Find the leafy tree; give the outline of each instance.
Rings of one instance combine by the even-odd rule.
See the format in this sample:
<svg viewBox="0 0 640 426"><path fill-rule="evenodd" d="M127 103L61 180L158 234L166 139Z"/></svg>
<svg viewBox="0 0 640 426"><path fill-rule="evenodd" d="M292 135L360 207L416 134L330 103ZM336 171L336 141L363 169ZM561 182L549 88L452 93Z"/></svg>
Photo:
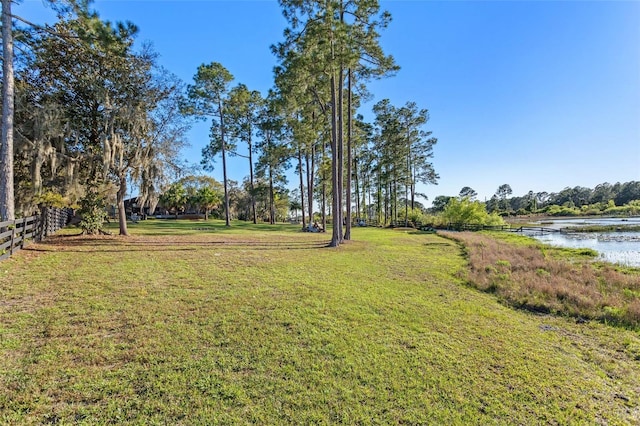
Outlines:
<svg viewBox="0 0 640 426"><path fill-rule="evenodd" d="M196 176L190 175L179 179L176 183L184 189L186 200L185 204L191 208L198 211L203 211L205 215L207 221L209 212L213 209L219 206L223 198L223 188L221 184L213 178L209 176Z"/></svg>
<svg viewBox="0 0 640 426"><path fill-rule="evenodd" d="M196 196L196 202L204 211L205 216L205 220L208 220L209 211L218 206L222 200L222 198L219 192L210 187L202 187L197 190Z"/></svg>
<svg viewBox="0 0 640 426"><path fill-rule="evenodd" d="M604 183L596 186L593 191L590 198L589 202L592 204L597 203L607 203L608 201L613 199L612 185L608 183Z"/></svg>
<svg viewBox="0 0 640 426"><path fill-rule="evenodd" d="M168 185L170 177L179 176L187 168L179 159L181 150L188 145L185 134L191 126L191 122L180 113L180 106L184 96L183 83L176 76L163 69L159 69L154 75L154 89L160 93L154 108L148 112L148 131L146 139L139 146L140 150L131 162L132 166L131 176L138 185L140 191L138 201L143 206L148 204L150 213L154 211L159 200L161 189Z"/></svg>
<svg viewBox="0 0 640 426"><path fill-rule="evenodd" d="M351 115L351 106L347 105L347 115L344 110L344 91L345 75L349 69L361 64L363 69L372 64L369 68L378 68L393 63L392 58L384 56L378 42L379 35L378 31L387 26L390 16L386 13L381 13L377 0L366 0L340 1L330 0L319 2L311 0L279 0L285 17L291 26L285 32L285 41L273 49L282 61L285 69L307 69L312 80L321 83L312 88L324 112L328 112L330 127L332 206L332 215L334 223L330 247L338 246L343 240L342 228L344 175L344 118ZM365 75L371 76L375 73L371 71ZM316 90L321 85L324 90Z"/></svg>
<svg viewBox="0 0 640 426"><path fill-rule="evenodd" d="M80 226L85 234L96 235L103 232L104 223L107 219L106 206L106 200L99 190L100 186L95 182L90 184L85 195L80 202L80 208L78 212L81 218L79 226Z"/></svg>
<svg viewBox="0 0 640 426"><path fill-rule="evenodd" d="M240 84L230 90L228 99L225 105L225 113L229 130L230 139L235 139L240 140L247 144L248 152L247 156L242 156L247 158L249 162L250 184L249 192L251 200L251 206L253 223L257 223L254 194L254 161L253 156L255 149L253 137L258 127L259 113L264 101L259 92L255 91L249 91L245 84Z"/></svg>
<svg viewBox="0 0 640 426"><path fill-rule="evenodd" d="M500 203L498 197L494 194L485 204L486 208L489 213L494 213L499 211L500 209Z"/></svg>
<svg viewBox="0 0 640 426"><path fill-rule="evenodd" d="M551 195L549 200L550 204L563 205L570 205L579 207L588 203L592 195L591 189L583 187L577 186L575 187L567 187L558 193Z"/></svg>
<svg viewBox="0 0 640 426"><path fill-rule="evenodd" d="M181 182L176 182L169 187L160 197L160 202L171 211L175 213L176 218L177 220L180 211L183 211L188 201L187 192L184 186Z"/></svg>
<svg viewBox="0 0 640 426"><path fill-rule="evenodd" d="M477 196L478 195L476 191L470 187L466 186L464 187L463 187L459 193L459 198L467 198L472 201L474 201Z"/></svg>
<svg viewBox="0 0 640 426"><path fill-rule="evenodd" d="M395 223L398 219L398 193L401 187L409 185L410 179L408 164L406 159L409 154L409 146L405 143L401 120L397 109L392 105L387 98L374 105L376 135L374 149L377 158L379 194L385 192L385 206L384 211L386 224L388 216Z"/></svg>
<svg viewBox="0 0 640 426"><path fill-rule="evenodd" d="M16 87L14 79L14 41L13 32L14 28L12 18L16 19L44 31L51 31L50 29L37 26L22 18L12 13L12 0L1 0L2 10L1 14L2 32L2 50L3 68L2 77L2 105L0 141L0 220L15 220L14 162L14 135L15 93ZM64 1L46 0L45 3L53 7L60 16L76 13L85 14L87 9L88 1L84 0L72 1Z"/></svg>
<svg viewBox="0 0 640 426"><path fill-rule="evenodd" d="M507 197L513 193L512 189L511 189L510 185L506 184L502 184L504 185L500 185L495 194L500 201L500 208L505 211L508 210Z"/></svg>
<svg viewBox="0 0 640 426"><path fill-rule="evenodd" d="M534 192L530 190L527 194L523 197L526 205L523 207L530 212L533 213L537 212L538 208L538 205L536 196Z"/></svg>
<svg viewBox="0 0 640 426"><path fill-rule="evenodd" d="M406 143L408 148L408 153L406 159L408 165L410 186L409 188L411 197L411 208L415 208L415 188L417 183L430 184L436 184L439 177L435 171L432 164L429 160L433 157L433 146L437 143L437 139L431 136L433 132L424 130L423 127L429 121L429 114L427 109L419 110L415 102L407 102L399 111Z"/></svg>
<svg viewBox="0 0 640 426"><path fill-rule="evenodd" d="M189 127L176 112L179 87L179 81L155 65L155 53L145 46L139 53L132 50L133 42L137 29L129 23L113 24L101 21L96 14L86 14L79 19L57 22L52 31L56 34L47 34L38 41L31 70L24 77L32 110L36 110L24 124L19 136L23 144L21 157L30 157L34 193L38 193L43 187L43 165L49 161L52 171L62 163L65 172L63 190L68 195L82 193L82 182L99 180L115 186L121 235L128 235L124 202L129 180L135 181L140 189L142 202L157 203L158 189L162 183L164 169L177 166L178 151L184 144L183 133ZM50 178L57 179L56 174L52 172Z"/></svg>
<svg viewBox="0 0 640 426"><path fill-rule="evenodd" d="M291 155L291 151L285 140L285 128L283 118L279 115L278 106L273 97L265 105L261 111L260 116L258 136L259 135L261 140L258 145L261 153L258 162L256 170L258 177L266 181L268 186L269 200L269 222L274 225L277 214L276 197L278 187L286 184L286 176L284 172L289 163Z"/></svg>
<svg viewBox="0 0 640 426"><path fill-rule="evenodd" d="M419 208L412 208L408 210L400 213L400 219L406 221L404 222L412 226L418 223L422 223L425 217L424 212Z"/></svg>
<svg viewBox="0 0 640 426"><path fill-rule="evenodd" d="M232 74L219 63L213 62L208 65L204 64L200 65L194 77L194 84L187 87L188 98L183 107L183 113L203 119L212 116L212 122L209 145L202 150L204 167L211 170L214 157L220 154L222 158L224 193L225 216L226 226L230 226L230 212L226 157L227 151L235 151L235 147L227 139L228 129L225 114L225 105L228 99L229 91L229 85L233 78Z"/></svg>
<svg viewBox="0 0 640 426"><path fill-rule="evenodd" d="M385 211L385 217L389 217L394 221L398 221L398 199L404 189L404 218L408 217L407 213L409 208L415 207L416 183L437 183L438 176L429 160L432 156L433 145L438 141L430 137L431 133L421 129L428 122L428 110L418 110L416 104L411 102L400 108L394 107L387 98L374 105L376 131L374 144L372 148L377 162L377 167L379 194L385 193L385 203L388 199L389 214Z"/></svg>
<svg viewBox="0 0 640 426"><path fill-rule="evenodd" d="M547 203L549 199L549 194L546 192L542 191L534 194L536 202L538 208L544 207Z"/></svg>
<svg viewBox="0 0 640 426"><path fill-rule="evenodd" d="M299 200L292 198L289 205L289 210L294 213L293 214L294 218L296 218L299 210L302 210L302 206Z"/></svg>
<svg viewBox="0 0 640 426"><path fill-rule="evenodd" d="M504 220L495 214L488 214L483 203L476 201L472 201L467 198L460 199L452 196L443 211L442 216L445 221L454 224L472 224L487 225L491 226L504 224Z"/></svg>
<svg viewBox="0 0 640 426"><path fill-rule="evenodd" d="M372 178L374 162L374 154L371 148L373 140L373 126L369 123L364 122L362 115L358 115L355 120L353 142L353 171L352 175L354 180L356 212L358 218L366 217L370 219L368 215L367 201L367 195L371 195L372 185Z"/></svg>
<svg viewBox="0 0 640 426"><path fill-rule="evenodd" d="M617 205L621 206L631 202L635 200L640 200L640 181L631 181L623 184L619 186L619 189L616 194L614 200Z"/></svg>
<svg viewBox="0 0 640 426"><path fill-rule="evenodd" d="M51 191L47 191L40 194L35 198L35 202L40 206L53 207L60 208L69 207L69 202L62 195L56 192Z"/></svg>

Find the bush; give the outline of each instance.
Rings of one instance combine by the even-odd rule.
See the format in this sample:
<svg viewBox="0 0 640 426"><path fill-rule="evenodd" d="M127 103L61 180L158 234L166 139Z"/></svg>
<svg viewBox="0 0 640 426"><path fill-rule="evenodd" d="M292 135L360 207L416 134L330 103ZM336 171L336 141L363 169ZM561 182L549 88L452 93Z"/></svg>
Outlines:
<svg viewBox="0 0 640 426"><path fill-rule="evenodd" d="M565 206L551 205L546 209L546 213L551 216L577 216L581 214L580 210L574 207L569 206Z"/></svg>
<svg viewBox="0 0 640 426"><path fill-rule="evenodd" d="M409 208L407 216L409 224L421 223L425 224L425 216L421 210L417 208ZM405 222L405 212L403 208L400 212L399 210L398 221L401 222Z"/></svg>
<svg viewBox="0 0 640 426"><path fill-rule="evenodd" d="M69 206L68 202L61 194L51 191L47 191L40 194L35 197L34 200L36 204L48 207L64 208Z"/></svg>
<svg viewBox="0 0 640 426"><path fill-rule="evenodd" d="M488 214L484 204L477 201L472 201L467 198L460 199L456 198L451 198L442 213L442 217L445 223L455 223L472 224L492 226L499 226L505 223L503 219L495 213Z"/></svg>
<svg viewBox="0 0 640 426"><path fill-rule="evenodd" d="M85 196L80 202L80 206L79 213L82 218L79 224L85 234L95 235L101 232L107 217L106 208L105 210L106 203L105 198L100 195L95 187L90 187Z"/></svg>

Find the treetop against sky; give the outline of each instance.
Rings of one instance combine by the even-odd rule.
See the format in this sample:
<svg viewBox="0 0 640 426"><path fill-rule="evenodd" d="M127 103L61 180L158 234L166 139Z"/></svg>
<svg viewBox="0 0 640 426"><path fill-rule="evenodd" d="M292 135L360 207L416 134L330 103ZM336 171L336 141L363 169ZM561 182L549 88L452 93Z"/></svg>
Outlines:
<svg viewBox="0 0 640 426"><path fill-rule="evenodd" d="M428 128L439 141L434 150L434 166L440 177L438 186L430 185L420 189L432 199L439 194L456 195L465 185L477 190L480 200L490 197L501 184L509 183L515 194L542 191L560 191L563 187L579 185L593 187L603 182L640 180L640 2L473 2L381 1L382 8L391 12L392 22L379 38L384 52L393 55L401 69L396 76L369 84L373 99L358 111L373 122L372 105L387 97L396 107L411 101L430 112ZM276 1L224 1L98 0L92 4L103 19L134 22L140 29L138 41L151 41L160 55L159 62L188 83L201 63L220 62L236 77L235 82L266 94L273 85L273 67L277 64L269 46L283 40L282 32L288 26ZM191 147L183 153L188 160L198 164L202 147L208 142L209 123L199 123L190 132ZM36 22L52 21L51 13L43 10L40 0L24 0L13 12ZM242 158L229 158L229 178L241 181L247 171ZM222 181L221 170L214 170L213 176Z"/></svg>

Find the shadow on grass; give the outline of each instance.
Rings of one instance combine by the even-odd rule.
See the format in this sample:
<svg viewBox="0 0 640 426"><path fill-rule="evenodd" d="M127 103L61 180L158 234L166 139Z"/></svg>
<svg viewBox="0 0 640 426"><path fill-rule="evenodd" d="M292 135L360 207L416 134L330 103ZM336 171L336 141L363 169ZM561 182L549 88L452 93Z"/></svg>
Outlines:
<svg viewBox="0 0 640 426"><path fill-rule="evenodd" d="M438 233L435 231L425 231L417 230L413 230L411 231L407 231L408 234L413 235L434 235Z"/></svg>
<svg viewBox="0 0 640 426"><path fill-rule="evenodd" d="M303 227L299 224L293 224L283 223L273 224L263 223L253 224L252 222L236 221L231 221L231 226L227 227L224 221L220 220L207 220L197 219L193 220L185 219L151 219L135 223L128 223L129 230L138 230L148 235L165 235L168 233L202 231L212 231L224 233L232 233L240 231L281 232L288 232L293 233L300 232ZM108 230L118 230L118 224L116 223L109 223Z"/></svg>
<svg viewBox="0 0 640 426"><path fill-rule="evenodd" d="M62 237L42 242L37 246L26 247L25 250L40 252L50 252L60 248L66 252L86 253L91 252L97 253L120 252L167 251L193 251L206 248L217 247L241 250L313 250L327 247L328 242L324 241L236 241L232 240L220 241L173 241L123 240L90 238L76 239L72 240ZM52 248L42 248L47 245Z"/></svg>

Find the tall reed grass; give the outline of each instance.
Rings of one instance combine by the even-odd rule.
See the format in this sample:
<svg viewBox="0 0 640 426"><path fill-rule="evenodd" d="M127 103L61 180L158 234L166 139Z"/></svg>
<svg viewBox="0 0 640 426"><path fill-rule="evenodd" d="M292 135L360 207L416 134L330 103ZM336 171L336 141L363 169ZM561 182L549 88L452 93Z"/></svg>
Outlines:
<svg viewBox="0 0 640 426"><path fill-rule="evenodd" d="M484 291L494 293L507 304L534 311L563 315L583 319L590 319L640 330L640 274L611 265L595 264L589 260L573 258L560 258L551 254L564 249L551 249L536 243L524 244L515 244L487 234L462 232L458 233L445 233L448 237L458 241L463 245L469 264L465 279L472 285Z"/></svg>

